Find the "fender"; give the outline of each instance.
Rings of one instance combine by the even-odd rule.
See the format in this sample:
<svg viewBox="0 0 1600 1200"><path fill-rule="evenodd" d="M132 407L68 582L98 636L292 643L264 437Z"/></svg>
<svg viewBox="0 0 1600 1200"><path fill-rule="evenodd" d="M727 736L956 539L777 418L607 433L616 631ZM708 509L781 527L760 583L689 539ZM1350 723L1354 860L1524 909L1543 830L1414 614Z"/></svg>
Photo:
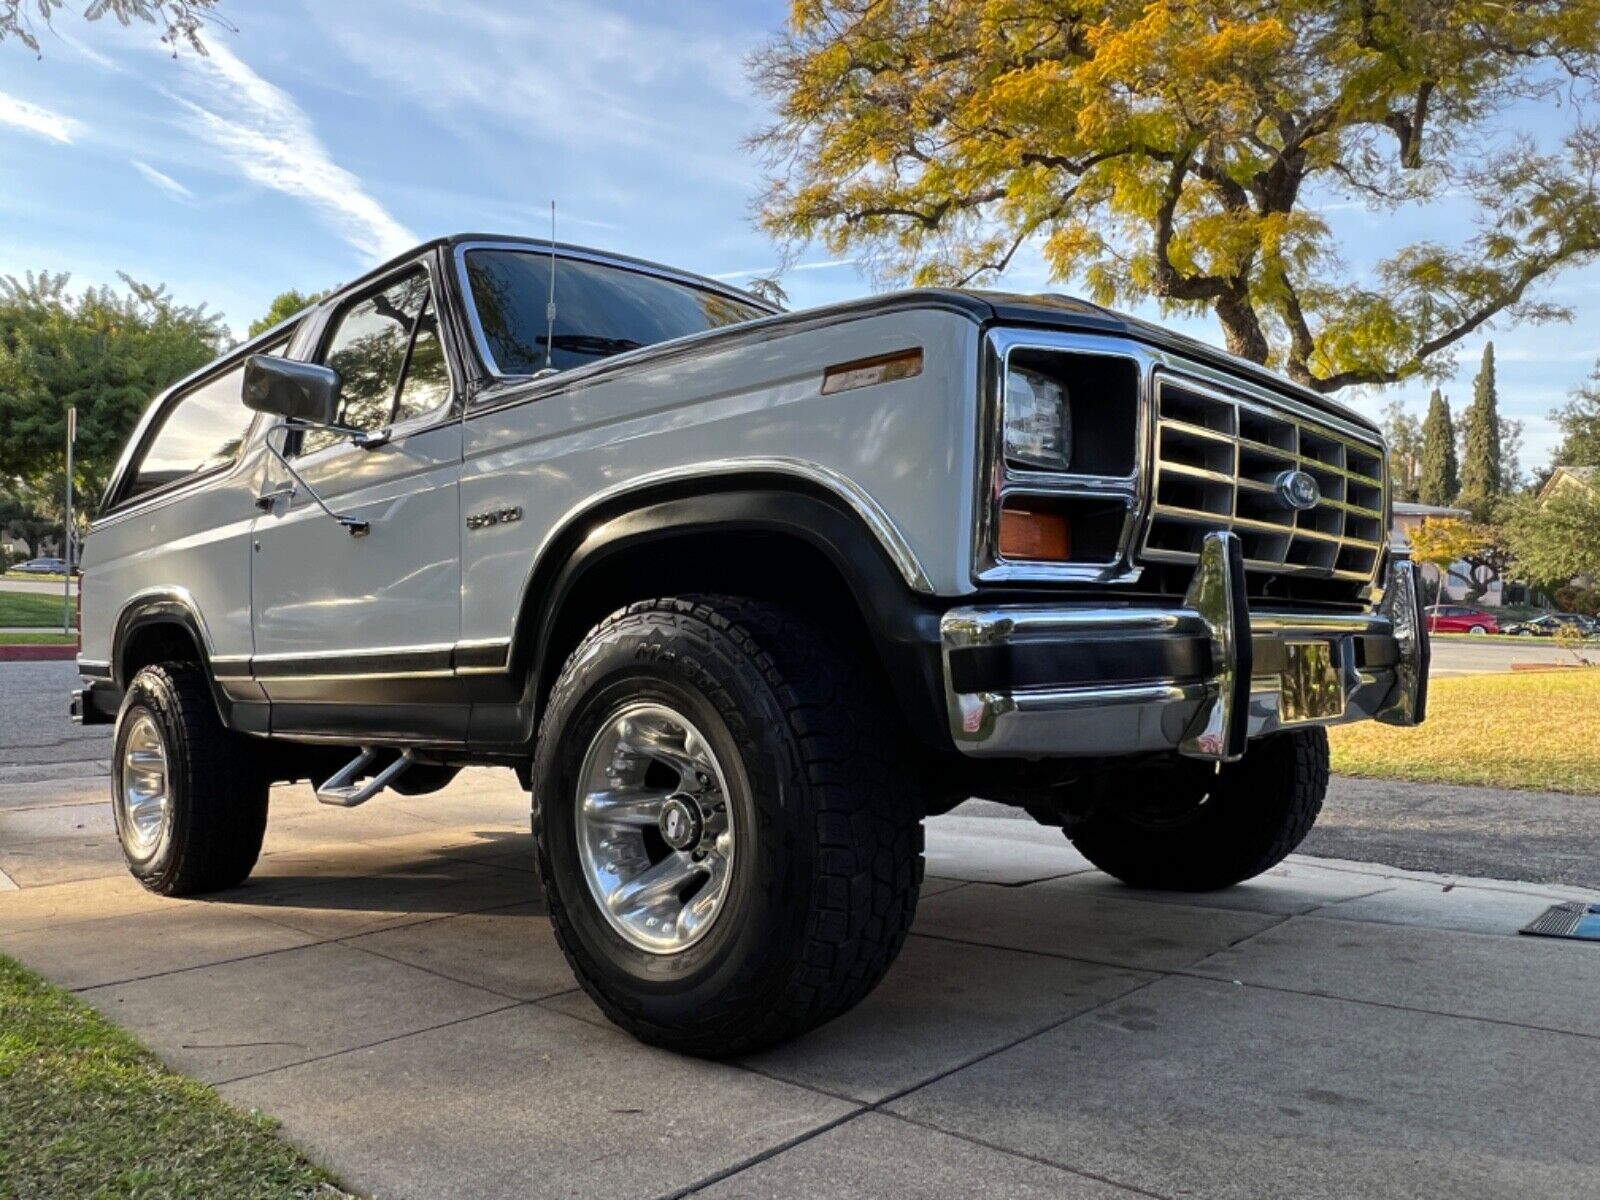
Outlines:
<svg viewBox="0 0 1600 1200"><path fill-rule="evenodd" d="M877 650L900 705L916 732L938 742L946 719L929 698L941 695L937 601L916 589L907 576L905 562L855 508L827 486L783 471L758 471L678 478L609 499L570 520L547 542L524 588L504 676L515 692L474 708L471 742L508 749L531 745L544 697L562 667L560 643L568 603L598 571L624 555L672 540L758 532L800 541L824 557L843 582ZM912 578L924 579L918 566Z"/></svg>
<svg viewBox="0 0 1600 1200"><path fill-rule="evenodd" d="M157 626L177 630L193 644L224 725L243 732L265 734L268 730L266 697L251 679L249 659L214 658L212 644L203 618L191 594L181 587L165 587L137 593L124 604L114 623L111 650L112 683L120 697L130 684L128 651L137 634Z"/></svg>

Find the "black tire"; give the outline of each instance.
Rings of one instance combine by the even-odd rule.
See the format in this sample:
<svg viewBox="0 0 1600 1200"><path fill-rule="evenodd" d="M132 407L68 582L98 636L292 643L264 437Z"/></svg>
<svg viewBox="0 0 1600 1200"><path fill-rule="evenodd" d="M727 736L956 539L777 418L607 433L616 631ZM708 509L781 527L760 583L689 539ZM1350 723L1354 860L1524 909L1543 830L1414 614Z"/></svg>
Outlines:
<svg viewBox="0 0 1600 1200"><path fill-rule="evenodd" d="M113 756L113 807L120 841L131 873L150 891L169 896L191 895L224 889L242 882L255 866L263 842L268 806L268 780L258 764L255 748L223 726L202 668L186 662L145 666L130 683L118 717ZM149 716L159 733L166 759L170 813L155 844L141 853L126 827L122 766L127 738L141 716Z"/></svg>
<svg viewBox="0 0 1600 1200"><path fill-rule="evenodd" d="M1186 764L1177 771L1140 773L1138 780L1116 780L1112 796L1098 806L1088 820L1067 831L1076 848L1098 868L1135 887L1181 891L1209 891L1228 887L1263 873L1279 863L1304 840L1320 811L1329 779L1328 742L1323 728L1277 734L1251 743L1245 757L1216 773L1204 764Z"/></svg>
<svg viewBox="0 0 1600 1200"><path fill-rule="evenodd" d="M611 1021L645 1042L708 1058L735 1055L786 1040L841 1014L865 997L885 974L904 942L915 911L923 867L919 796L905 739L877 682L837 634L803 615L769 603L718 597L689 597L639 602L599 623L572 654L551 693L543 718L533 771L533 828L537 860L557 938L582 986ZM577 781L594 732L623 708L642 700L675 705L705 734L729 778L729 803L742 830L723 909L702 940L672 954L653 953L630 944L607 922L581 871L576 832Z"/></svg>

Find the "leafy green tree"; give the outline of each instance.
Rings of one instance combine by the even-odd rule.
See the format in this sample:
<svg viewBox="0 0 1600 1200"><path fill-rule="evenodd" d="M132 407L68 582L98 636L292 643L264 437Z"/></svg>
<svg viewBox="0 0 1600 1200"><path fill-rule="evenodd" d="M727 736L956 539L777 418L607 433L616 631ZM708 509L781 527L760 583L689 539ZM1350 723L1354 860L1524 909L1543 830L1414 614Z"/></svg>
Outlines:
<svg viewBox="0 0 1600 1200"><path fill-rule="evenodd" d="M1407 411L1403 400L1394 397L1385 408L1381 424L1389 450L1391 485L1395 500L1413 502L1418 499L1420 484L1424 439L1422 430L1415 417Z"/></svg>
<svg viewBox="0 0 1600 1200"><path fill-rule="evenodd" d="M994 279L1025 245L1037 246L1054 278L1079 280L1102 303L1155 298L1166 310L1213 313L1231 349L1322 391L1447 373L1452 347L1498 315L1537 321L1571 314L1530 294L1542 279L1600 257L1600 130L1578 123L1559 146L1516 135L1515 110L1532 102L1588 98L1600 73L1600 0L1186 0L1182 3L1144 0L794 0L788 27L750 60L753 82L772 99L776 119L752 140L771 168L759 218L792 252L812 239L865 259L880 279L932 284ZM1370 287L1349 276L1321 207L1335 195L1383 212L1449 195L1476 206L1478 233L1453 246L1431 238L1404 246L1378 265Z"/></svg>
<svg viewBox="0 0 1600 1200"><path fill-rule="evenodd" d="M1597 364L1587 383L1574 390L1568 404L1550 414L1561 428L1563 438L1553 457L1553 464L1577 467L1600 467L1600 364Z"/></svg>
<svg viewBox="0 0 1600 1200"><path fill-rule="evenodd" d="M30 274L23 279L0 277L0 479L9 479L42 509L63 469L67 408L79 410L74 487L87 503L96 500L102 492L122 446L153 395L214 358L229 342L221 317L199 307L178 304L164 287L152 287L122 276L123 292L105 286L71 294L67 274Z"/></svg>
<svg viewBox="0 0 1600 1200"><path fill-rule="evenodd" d="M279 294L274 298L265 315L250 323L247 336L253 338L323 299L328 295L328 291L307 293L291 289Z"/></svg>
<svg viewBox="0 0 1600 1200"><path fill-rule="evenodd" d="M1458 467L1455 443L1455 434L1448 401L1438 389L1433 389L1429 409L1423 425L1423 448L1419 498L1424 504L1449 505L1454 501L1459 491Z"/></svg>
<svg viewBox="0 0 1600 1200"><path fill-rule="evenodd" d="M1542 502L1533 496L1519 497L1509 510L1505 528L1507 539L1516 559L1518 574L1536 585L1553 588L1569 584L1576 577L1600 578L1600 495L1582 488L1561 488Z"/></svg>
<svg viewBox="0 0 1600 1200"><path fill-rule="evenodd" d="M206 53L200 34L205 24L219 20L214 11L219 0L90 0L83 12L84 18L93 21L110 15L126 28L136 20L156 26L161 30L161 40L175 52L185 44L200 54ZM47 27L51 25L55 11L64 7L64 0L0 0L0 42L13 37L36 54L42 53L31 19L35 15Z"/></svg>
<svg viewBox="0 0 1600 1200"><path fill-rule="evenodd" d="M1480 371L1474 380L1474 399L1465 416L1465 446L1461 474L1461 492L1470 502L1481 503L1501 493L1501 426L1497 405L1497 390L1493 346L1492 342L1485 345Z"/></svg>

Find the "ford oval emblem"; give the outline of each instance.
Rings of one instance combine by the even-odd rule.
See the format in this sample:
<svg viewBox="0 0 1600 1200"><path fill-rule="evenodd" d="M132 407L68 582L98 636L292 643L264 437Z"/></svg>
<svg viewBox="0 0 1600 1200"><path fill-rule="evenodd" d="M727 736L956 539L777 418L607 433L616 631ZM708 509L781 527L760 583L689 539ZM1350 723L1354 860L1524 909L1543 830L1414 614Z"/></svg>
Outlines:
<svg viewBox="0 0 1600 1200"><path fill-rule="evenodd" d="M1299 511L1311 509L1319 502L1321 495L1319 486L1315 478L1305 471L1291 469L1281 473L1276 480L1277 494L1288 508Z"/></svg>

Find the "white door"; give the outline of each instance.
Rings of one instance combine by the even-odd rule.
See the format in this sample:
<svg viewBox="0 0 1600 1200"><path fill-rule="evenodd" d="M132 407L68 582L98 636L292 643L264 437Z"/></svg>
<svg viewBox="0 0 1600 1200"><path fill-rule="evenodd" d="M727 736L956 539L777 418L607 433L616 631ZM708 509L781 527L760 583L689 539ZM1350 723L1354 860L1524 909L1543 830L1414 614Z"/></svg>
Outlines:
<svg viewBox="0 0 1600 1200"><path fill-rule="evenodd" d="M356 297L333 317L316 358L341 373L341 423L356 430L387 430L388 440L368 448L333 430L273 431L304 483L273 461L256 525L252 590L253 670L272 703L272 731L360 734L400 741L412 736L453 737L466 715L454 713L453 649L460 629L461 529L459 490L462 439L428 271L419 263ZM359 537L323 509L363 524Z"/></svg>

